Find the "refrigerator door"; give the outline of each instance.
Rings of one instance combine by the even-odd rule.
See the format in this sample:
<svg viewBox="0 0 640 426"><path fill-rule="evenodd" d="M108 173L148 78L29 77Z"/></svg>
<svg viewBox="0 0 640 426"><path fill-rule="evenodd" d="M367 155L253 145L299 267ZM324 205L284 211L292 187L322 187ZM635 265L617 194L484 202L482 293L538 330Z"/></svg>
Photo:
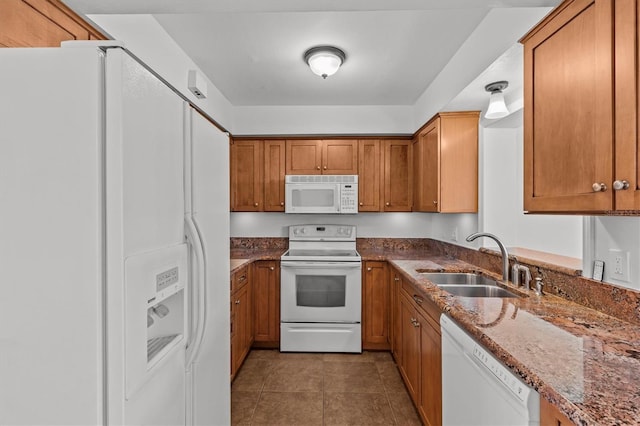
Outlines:
<svg viewBox="0 0 640 426"><path fill-rule="evenodd" d="M0 425L35 424L101 424L106 417L103 411L103 310L101 299L103 290L102 187L101 91L102 81L100 73L102 59L95 49L61 49L14 48L0 50L0 195L2 207L0 214L0 268L2 275L0 308Z"/></svg>
<svg viewBox="0 0 640 426"><path fill-rule="evenodd" d="M188 210L191 206L191 216L204 249L206 283L205 288L206 299L205 304L206 311L203 338L193 363L187 366L187 381L189 399L187 403L188 423L197 425L210 424L230 424L230 335L229 278L230 274L229 257L230 224L229 205L229 140L227 135L218 129L195 110L187 106L185 115L190 123L185 134L189 144L187 163L190 169L191 193L187 194ZM197 300L190 300L193 305L197 304Z"/></svg>
<svg viewBox="0 0 640 426"><path fill-rule="evenodd" d="M184 338L175 340L176 347L157 364L148 364L146 372L141 373L142 344L148 344L145 340L136 340L137 344L124 340L133 335L138 336L147 330L147 311L155 306L152 299L137 304L137 296L146 293L149 282L176 273L180 283L186 277L179 269L185 270L187 249L180 248L184 241L183 103L181 98L151 72L121 49L107 49L105 72L106 196L107 298L107 331L109 394L109 422L116 424L185 424ZM172 313L167 318L151 315L155 323L148 331L166 323L180 312L184 315L186 298L182 290L167 306ZM168 253L166 265L154 260L153 253ZM181 331L176 326L170 334L184 334L184 320ZM172 256L172 247L179 252ZM138 308L131 310L132 302ZM144 265L150 265L145 272Z"/></svg>

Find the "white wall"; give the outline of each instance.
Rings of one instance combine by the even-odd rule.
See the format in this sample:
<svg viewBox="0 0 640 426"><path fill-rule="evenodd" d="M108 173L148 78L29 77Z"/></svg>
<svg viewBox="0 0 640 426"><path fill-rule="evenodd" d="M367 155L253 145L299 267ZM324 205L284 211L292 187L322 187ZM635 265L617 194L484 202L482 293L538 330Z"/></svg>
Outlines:
<svg viewBox="0 0 640 426"><path fill-rule="evenodd" d="M605 264L604 273L604 281L635 289L640 290L640 217L593 217L593 259L603 260ZM622 256L624 261L628 265L621 265L626 277L615 273L615 258L618 254ZM594 265L589 261L584 266L584 275L591 276Z"/></svg>
<svg viewBox="0 0 640 426"><path fill-rule="evenodd" d="M582 258L583 225L582 216L550 215L527 215L523 213L523 128L520 120L515 128L490 127L481 129L480 152L480 230L498 235L507 246L522 247L577 258ZM491 245L490 239L483 244ZM510 126L514 123L512 119Z"/></svg>
<svg viewBox="0 0 640 426"><path fill-rule="evenodd" d="M231 213L231 237L288 237L288 225L303 224L338 224L357 225L357 237L380 238L384 237L397 238L428 238L431 234L431 215L415 213L361 213L354 215L325 215L303 214L267 213Z"/></svg>

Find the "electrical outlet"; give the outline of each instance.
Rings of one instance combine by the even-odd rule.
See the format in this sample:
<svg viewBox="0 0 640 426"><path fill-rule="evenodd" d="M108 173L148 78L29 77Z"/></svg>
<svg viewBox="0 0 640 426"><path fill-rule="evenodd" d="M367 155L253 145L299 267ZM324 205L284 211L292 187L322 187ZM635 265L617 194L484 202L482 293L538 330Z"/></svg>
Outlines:
<svg viewBox="0 0 640 426"><path fill-rule="evenodd" d="M610 257L610 262L612 266L611 278L615 280L619 281L630 282L629 276L630 274L629 269L630 257L630 253L626 251L614 249L609 249Z"/></svg>

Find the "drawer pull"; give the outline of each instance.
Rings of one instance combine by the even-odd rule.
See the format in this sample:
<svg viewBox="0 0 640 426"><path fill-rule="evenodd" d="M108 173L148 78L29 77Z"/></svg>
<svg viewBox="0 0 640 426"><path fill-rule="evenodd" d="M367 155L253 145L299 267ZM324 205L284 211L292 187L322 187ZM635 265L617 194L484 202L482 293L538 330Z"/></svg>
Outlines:
<svg viewBox="0 0 640 426"><path fill-rule="evenodd" d="M414 294L412 297L415 302L419 304L422 304L423 300L423 298L419 297L420 296Z"/></svg>
<svg viewBox="0 0 640 426"><path fill-rule="evenodd" d="M417 320L418 319L412 318L410 320L413 326L417 328L418 326L419 328L420 324Z"/></svg>
<svg viewBox="0 0 640 426"><path fill-rule="evenodd" d="M235 303L237 305L241 304L240 303L240 300L236 300Z"/></svg>

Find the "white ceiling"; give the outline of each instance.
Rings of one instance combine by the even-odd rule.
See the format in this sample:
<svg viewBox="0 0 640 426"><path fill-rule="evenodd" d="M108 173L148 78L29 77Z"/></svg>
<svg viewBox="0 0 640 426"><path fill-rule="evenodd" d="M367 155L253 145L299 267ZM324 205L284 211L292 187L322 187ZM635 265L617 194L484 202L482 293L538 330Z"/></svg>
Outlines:
<svg viewBox="0 0 640 426"><path fill-rule="evenodd" d="M493 8L548 7L558 4L559 0L326 0L114 0L106 1L84 0L64 0L70 7L82 14L152 14L171 36L234 106L317 105L413 105L485 17ZM483 86L496 75L511 81L514 88L521 87L521 52L513 48L479 79L464 90L478 103L487 103ZM347 59L338 73L324 80L311 72L302 59L305 49L322 44L334 45L346 51ZM453 100L448 109L475 108L463 94Z"/></svg>

